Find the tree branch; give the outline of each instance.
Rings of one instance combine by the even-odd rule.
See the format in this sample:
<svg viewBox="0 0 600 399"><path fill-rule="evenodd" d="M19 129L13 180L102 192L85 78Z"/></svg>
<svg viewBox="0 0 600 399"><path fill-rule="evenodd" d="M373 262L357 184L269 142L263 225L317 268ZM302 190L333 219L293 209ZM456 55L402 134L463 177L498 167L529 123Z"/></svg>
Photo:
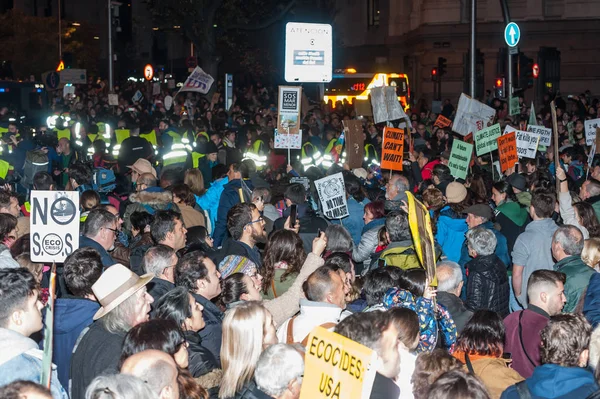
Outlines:
<svg viewBox="0 0 600 399"><path fill-rule="evenodd" d="M273 16L269 19L262 23L257 25L251 25L247 24L241 25L234 25L224 28L227 30L259 30L264 29L268 27L276 22L282 18L296 5L297 1L295 0L291 0L279 13Z"/></svg>

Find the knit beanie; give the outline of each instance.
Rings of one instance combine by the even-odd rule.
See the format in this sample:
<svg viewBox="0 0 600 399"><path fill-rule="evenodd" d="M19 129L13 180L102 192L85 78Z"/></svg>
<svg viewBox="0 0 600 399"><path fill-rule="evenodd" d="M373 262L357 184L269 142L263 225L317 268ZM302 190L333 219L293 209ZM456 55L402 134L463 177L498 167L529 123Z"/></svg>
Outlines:
<svg viewBox="0 0 600 399"><path fill-rule="evenodd" d="M467 191L464 185L460 183L456 182L452 182L447 185L446 191L446 195L447 203L460 203L465 199L467 195Z"/></svg>

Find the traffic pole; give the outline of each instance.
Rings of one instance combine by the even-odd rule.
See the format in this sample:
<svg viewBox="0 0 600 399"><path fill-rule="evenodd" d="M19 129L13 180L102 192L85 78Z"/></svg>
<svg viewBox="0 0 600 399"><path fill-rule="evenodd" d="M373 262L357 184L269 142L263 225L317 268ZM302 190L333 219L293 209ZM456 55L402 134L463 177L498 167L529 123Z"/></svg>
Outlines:
<svg viewBox="0 0 600 399"><path fill-rule="evenodd" d="M108 51L109 73L109 92L112 93L113 91L113 59L112 36L112 3L111 5L112 0L108 0Z"/></svg>
<svg viewBox="0 0 600 399"><path fill-rule="evenodd" d="M470 65L470 94L471 98L475 99L476 85L476 78L475 76L476 70L476 18L477 0L471 0L471 29L470 48L471 48L469 61Z"/></svg>

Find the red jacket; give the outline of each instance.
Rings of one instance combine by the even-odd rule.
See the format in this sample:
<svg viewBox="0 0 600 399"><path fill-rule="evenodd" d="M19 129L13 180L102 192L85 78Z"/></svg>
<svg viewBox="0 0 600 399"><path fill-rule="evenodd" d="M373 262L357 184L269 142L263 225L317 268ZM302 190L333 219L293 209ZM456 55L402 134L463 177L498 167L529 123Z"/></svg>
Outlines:
<svg viewBox="0 0 600 399"><path fill-rule="evenodd" d="M421 171L422 178L423 180L432 179L432 173L435 166L441 163L440 160L435 160L431 161L426 164Z"/></svg>

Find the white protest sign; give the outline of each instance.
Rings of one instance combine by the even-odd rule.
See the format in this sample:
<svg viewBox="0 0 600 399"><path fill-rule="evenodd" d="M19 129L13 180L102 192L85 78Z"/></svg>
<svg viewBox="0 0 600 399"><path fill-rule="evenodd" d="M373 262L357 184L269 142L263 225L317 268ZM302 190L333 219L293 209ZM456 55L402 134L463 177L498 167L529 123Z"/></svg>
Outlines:
<svg viewBox="0 0 600 399"><path fill-rule="evenodd" d="M119 104L119 98L118 94L108 94L108 102L110 106L118 106Z"/></svg>
<svg viewBox="0 0 600 399"><path fill-rule="evenodd" d="M329 219L340 219L349 215L346 198L345 184L342 173L338 173L315 181L315 185L319 196L323 211L323 214Z"/></svg>
<svg viewBox="0 0 600 399"><path fill-rule="evenodd" d="M535 133L518 130L511 127L507 125L504 132L505 134L514 131L516 135L517 152L518 158L528 158L532 159L535 158L540 138L540 135Z"/></svg>
<svg viewBox="0 0 600 399"><path fill-rule="evenodd" d="M533 125L529 125L527 129L527 131L535 134L539 134L540 136L539 145L548 146L552 145L552 129L544 127L544 126Z"/></svg>
<svg viewBox="0 0 600 399"><path fill-rule="evenodd" d="M86 69L64 69L59 72L60 78L61 83L82 84L87 84L86 72L87 73Z"/></svg>
<svg viewBox="0 0 600 399"><path fill-rule="evenodd" d="M301 149L302 143L302 129L296 134L291 134L293 133L288 134L284 131L280 133L278 129L274 129L274 148L279 149Z"/></svg>
<svg viewBox="0 0 600 399"><path fill-rule="evenodd" d="M600 128L600 119L594 119L590 120L587 120L584 122L586 138L586 145L591 147L592 143L596 140L596 128Z"/></svg>
<svg viewBox="0 0 600 399"><path fill-rule="evenodd" d="M408 119L400 103L399 103L395 87L389 86L382 86L380 87L375 87L371 89L371 101L375 123L379 123L389 121L403 119Z"/></svg>
<svg viewBox="0 0 600 399"><path fill-rule="evenodd" d="M154 83L153 86L153 90L152 94L155 95L159 95L161 90L160 83Z"/></svg>
<svg viewBox="0 0 600 399"><path fill-rule="evenodd" d="M464 136L483 129L493 122L496 112L494 109L462 93L460 97L456 115L452 127L453 131Z"/></svg>
<svg viewBox="0 0 600 399"><path fill-rule="evenodd" d="M67 86L66 84L63 89L63 98L68 98L68 96L74 96L75 94L75 87L71 85Z"/></svg>
<svg viewBox="0 0 600 399"><path fill-rule="evenodd" d="M501 136L501 129L499 124L496 124L478 131L474 134L474 138L476 146L476 152L477 156L482 156L480 155L486 154L498 148L497 143L497 138Z"/></svg>
<svg viewBox="0 0 600 399"><path fill-rule="evenodd" d="M596 151L596 142L595 140L591 147L588 157L587 161L588 167L588 172L589 174L589 170L592 166L593 161Z"/></svg>
<svg viewBox="0 0 600 399"><path fill-rule="evenodd" d="M164 99L164 105L166 110L169 111L173 103L173 98L169 95L167 95Z"/></svg>
<svg viewBox="0 0 600 399"><path fill-rule="evenodd" d="M285 49L285 80L290 83L311 82L322 83L332 81L332 26L327 24L301 23L289 22L286 26Z"/></svg>
<svg viewBox="0 0 600 399"><path fill-rule="evenodd" d="M298 134L300 128L301 108L302 88L299 86L279 86L278 105L278 111L277 130L281 132L288 132L294 134Z"/></svg>
<svg viewBox="0 0 600 399"><path fill-rule="evenodd" d="M199 92L203 94L207 94L214 81L213 77L205 72L200 67L196 67L188 77L181 88L179 92L188 91L195 92Z"/></svg>
<svg viewBox="0 0 600 399"><path fill-rule="evenodd" d="M132 101L135 103L140 101L143 97L143 95L140 90L137 90L133 97L132 96Z"/></svg>
<svg viewBox="0 0 600 399"><path fill-rule="evenodd" d="M32 190L31 197L30 232L31 236L31 258L32 262L62 263L75 249L79 248L79 228L80 224L79 205L79 191L42 191Z"/></svg>

